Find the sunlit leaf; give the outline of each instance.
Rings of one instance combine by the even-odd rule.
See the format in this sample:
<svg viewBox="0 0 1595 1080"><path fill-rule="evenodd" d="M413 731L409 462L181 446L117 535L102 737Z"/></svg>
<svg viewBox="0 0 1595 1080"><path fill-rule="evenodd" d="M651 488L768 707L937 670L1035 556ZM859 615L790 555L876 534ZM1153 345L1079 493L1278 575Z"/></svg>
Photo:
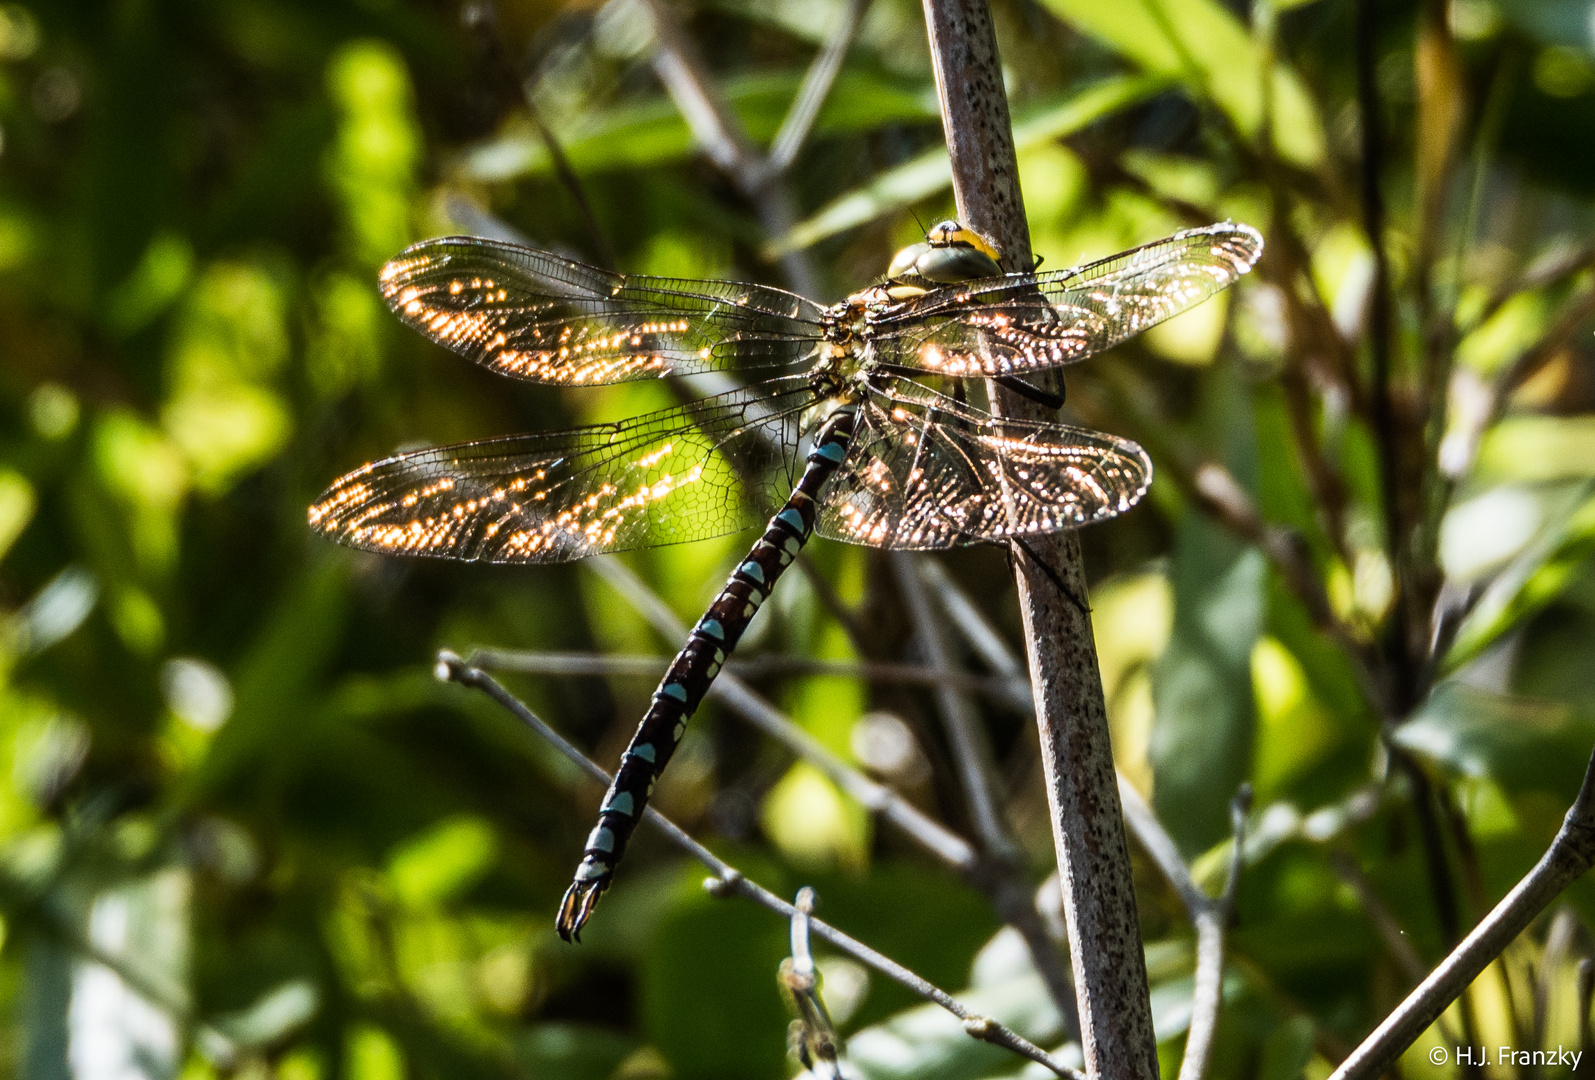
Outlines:
<svg viewBox="0 0 1595 1080"><path fill-rule="evenodd" d="M1480 446L1477 468L1481 480L1547 481L1595 476L1595 416L1514 416L1501 421L1486 434Z"/></svg>
<svg viewBox="0 0 1595 1080"><path fill-rule="evenodd" d="M1189 93L1214 100L1246 137L1255 139L1261 129L1265 99L1262 54L1241 23L1216 0L1130 0L1109 6L1087 0L1043 0L1050 10L1140 65L1147 72L1182 80ZM1282 157L1309 168L1322 162L1326 149L1321 121L1306 89L1292 70L1277 60L1268 88L1273 112L1273 139Z"/></svg>
<svg viewBox="0 0 1595 1080"><path fill-rule="evenodd" d="M497 852L497 840L489 824L479 817L459 816L439 823L425 833L408 841L389 861L389 875L400 898L415 908L439 904L456 896L480 878L490 865Z"/></svg>
<svg viewBox="0 0 1595 1080"><path fill-rule="evenodd" d="M1491 582L1459 632L1447 659L1447 668L1454 669L1478 654L1492 642L1554 601L1588 566L1595 553L1595 500L1585 489L1582 500L1562 522L1532 544Z"/></svg>
<svg viewBox="0 0 1595 1080"><path fill-rule="evenodd" d="M950 161L944 148L927 152L877 177L865 186L835 199L766 247L765 254L772 259L785 252L809 247L821 240L951 187ZM1101 81L1059 103L1028 110L1015 119L1014 142L1019 151L1071 134L1110 114L1144 100L1167 86L1167 79L1144 77L1112 77Z"/></svg>
<svg viewBox="0 0 1595 1080"><path fill-rule="evenodd" d="M21 474L9 469L0 469L0 559L7 552L32 518L35 508L35 500L33 488Z"/></svg>
<svg viewBox="0 0 1595 1080"><path fill-rule="evenodd" d="M260 1046L275 1040L308 1021L315 1013L318 1006L318 996L314 986L306 980L292 980L270 990L247 1009L218 1019L215 1026L241 1046Z"/></svg>

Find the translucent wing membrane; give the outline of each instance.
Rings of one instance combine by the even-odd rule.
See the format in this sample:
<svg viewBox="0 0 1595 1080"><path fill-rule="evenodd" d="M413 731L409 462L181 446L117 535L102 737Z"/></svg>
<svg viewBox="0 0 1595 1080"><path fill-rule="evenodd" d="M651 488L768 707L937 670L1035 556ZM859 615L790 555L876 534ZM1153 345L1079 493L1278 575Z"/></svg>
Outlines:
<svg viewBox="0 0 1595 1080"><path fill-rule="evenodd" d="M760 523L788 494L796 477L798 451L795 414L813 399L804 379L771 379L762 392L744 389L611 424L428 449L371 463L337 480L310 509L310 525L344 544L373 551L506 563L557 563L599 553L721 536Z"/></svg>
<svg viewBox="0 0 1595 1080"><path fill-rule="evenodd" d="M1080 268L1039 274L1016 274L949 285L889 309L872 320L873 360L882 365L960 377L980 377L1023 373L1070 364L1117 344L1209 298L1248 272L1262 252L1263 238L1248 225L1227 223L1190 230Z"/></svg>
<svg viewBox="0 0 1595 1080"><path fill-rule="evenodd" d="M1152 468L1145 451L1131 441L1075 427L997 418L903 378L887 377L859 405L858 429L843 465L826 489L818 529L822 535L868 546L901 549L937 549L1074 528L1124 512L1140 499L1150 483Z"/></svg>
<svg viewBox="0 0 1595 1080"><path fill-rule="evenodd" d="M384 298L401 319L433 340L499 373L539 382L572 385L604 384L723 369L763 370L797 364L810 355L819 339L821 308L800 296L760 285L620 275L516 245L480 238L450 237L416 244L384 266L379 281Z"/></svg>

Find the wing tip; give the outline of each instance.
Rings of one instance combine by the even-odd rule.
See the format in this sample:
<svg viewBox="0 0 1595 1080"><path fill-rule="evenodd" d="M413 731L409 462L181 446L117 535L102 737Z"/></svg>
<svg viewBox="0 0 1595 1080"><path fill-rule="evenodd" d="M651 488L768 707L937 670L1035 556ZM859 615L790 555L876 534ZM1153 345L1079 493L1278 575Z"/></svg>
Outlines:
<svg viewBox="0 0 1595 1080"><path fill-rule="evenodd" d="M1248 273L1261 257L1265 247L1265 241L1261 232L1250 224L1228 220L1209 225L1180 231L1171 238L1177 240L1199 237L1206 237L1216 241L1235 268L1237 275Z"/></svg>

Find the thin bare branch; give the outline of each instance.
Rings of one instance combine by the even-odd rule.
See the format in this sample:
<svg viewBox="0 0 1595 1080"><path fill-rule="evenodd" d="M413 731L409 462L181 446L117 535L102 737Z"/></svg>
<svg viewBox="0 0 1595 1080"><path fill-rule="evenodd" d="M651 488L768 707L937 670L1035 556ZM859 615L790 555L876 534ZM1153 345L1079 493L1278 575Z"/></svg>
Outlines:
<svg viewBox="0 0 1595 1080"><path fill-rule="evenodd" d="M1195 881L1175 842L1157 819L1150 806L1130 781L1120 774L1118 778L1119 794L1126 820L1140 845L1175 891L1188 915L1192 917L1206 906L1208 898Z"/></svg>
<svg viewBox="0 0 1595 1080"><path fill-rule="evenodd" d="M1563 825L1541 860L1518 884L1340 1066L1330 1080L1362 1080L1380 1075L1567 886L1595 864L1595 757L1591 758L1579 795L1565 816Z"/></svg>
<svg viewBox="0 0 1595 1080"><path fill-rule="evenodd" d="M1025 670L1018 658L985 616L940 563L934 559L924 558L918 561L918 569L953 623L960 631L966 642L987 666L1002 675L1025 678Z"/></svg>
<svg viewBox="0 0 1595 1080"><path fill-rule="evenodd" d="M766 654L728 660L725 668L743 679L753 680L781 676L824 676L852 678L870 682L949 687L981 694L1007 704L1029 687L1023 679L983 676L960 670L943 671L921 665L903 663L836 661L797 656ZM659 678L671 660L665 656L476 648L467 655L468 662L485 669L530 674L566 676L606 676Z"/></svg>
<svg viewBox="0 0 1595 1080"><path fill-rule="evenodd" d="M805 142L839 72L859 26L869 6L870 0L848 0L839 23L812 63L768 152L769 165L778 173L783 173L790 168Z"/></svg>
<svg viewBox="0 0 1595 1080"><path fill-rule="evenodd" d="M1066 1080L1087 1080L1082 1073L1071 1069L997 1021L973 1014L955 998L905 967L820 920L808 917L808 930L841 951L958 1017L971 1037L1002 1046L1040 1064ZM607 786L612 778L488 675L445 650L438 655L436 673L443 681L453 681L484 692L597 782ZM732 865L719 858L651 806L644 811L644 819L712 872L714 877L704 884L713 896L743 896L791 921L799 909L747 878Z"/></svg>
<svg viewBox="0 0 1595 1080"><path fill-rule="evenodd" d="M1005 861L1017 856L1016 846L1001 815L993 755L972 700L956 688L946 683L937 688L936 696L948 742L977 837L986 851ZM930 598L916 568L914 556L906 552L891 552L889 556L901 595L915 631L916 643L929 668L947 673L954 670L950 647L931 607Z"/></svg>
<svg viewBox="0 0 1595 1080"><path fill-rule="evenodd" d="M834 1080L844 1080L838 1057L843 1044L822 997L819 977L810 946L811 919L815 901L814 889L804 886L796 895L790 929L790 954L780 965L778 979L791 1007L797 1016L789 1035L789 1044L801 1063L811 1074Z"/></svg>

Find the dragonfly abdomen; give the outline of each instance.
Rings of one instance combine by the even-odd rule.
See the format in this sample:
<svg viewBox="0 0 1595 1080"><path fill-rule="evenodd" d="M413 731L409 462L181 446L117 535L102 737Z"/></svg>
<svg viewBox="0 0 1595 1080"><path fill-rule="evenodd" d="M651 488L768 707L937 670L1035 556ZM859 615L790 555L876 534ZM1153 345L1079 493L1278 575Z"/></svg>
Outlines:
<svg viewBox="0 0 1595 1080"><path fill-rule="evenodd" d="M855 414L851 408L834 412L818 433L803 472L785 504L768 523L766 530L731 576L664 675L611 783L572 883L561 902L556 927L564 940L575 940L605 889L647 804L657 778L679 745L687 723L777 580L813 533L821 488L840 467L854 432Z"/></svg>

